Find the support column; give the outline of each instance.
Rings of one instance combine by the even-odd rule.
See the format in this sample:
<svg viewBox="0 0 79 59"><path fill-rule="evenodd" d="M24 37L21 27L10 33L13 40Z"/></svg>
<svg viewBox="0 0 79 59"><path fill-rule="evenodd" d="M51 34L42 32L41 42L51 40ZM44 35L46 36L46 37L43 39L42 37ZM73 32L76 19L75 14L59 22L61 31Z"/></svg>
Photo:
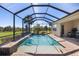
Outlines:
<svg viewBox="0 0 79 59"><path fill-rule="evenodd" d="M15 15L13 15L13 42L15 39Z"/></svg>
<svg viewBox="0 0 79 59"><path fill-rule="evenodd" d="M24 20L22 18L22 37L24 34Z"/></svg>
<svg viewBox="0 0 79 59"><path fill-rule="evenodd" d="M25 28L25 32L27 35L28 31L28 26L27 28L28 24L26 22Z"/></svg>
<svg viewBox="0 0 79 59"><path fill-rule="evenodd" d="M29 24L29 34L30 32L30 22Z"/></svg>

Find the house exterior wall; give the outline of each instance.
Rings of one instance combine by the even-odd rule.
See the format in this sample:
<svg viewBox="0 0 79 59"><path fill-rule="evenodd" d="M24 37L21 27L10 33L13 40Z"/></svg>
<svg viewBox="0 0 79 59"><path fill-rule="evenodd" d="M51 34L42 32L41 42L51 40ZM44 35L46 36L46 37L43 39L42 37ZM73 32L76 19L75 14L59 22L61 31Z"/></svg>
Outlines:
<svg viewBox="0 0 79 59"><path fill-rule="evenodd" d="M68 32L70 32L72 29L74 25L73 22L69 21L70 22L62 23L63 26L64 24L64 35L66 36Z"/></svg>
<svg viewBox="0 0 79 59"><path fill-rule="evenodd" d="M73 27L74 28L77 28L79 31L79 19L77 20L76 20L71 21L67 22L61 24L64 25L64 35L67 36L67 33L71 31Z"/></svg>
<svg viewBox="0 0 79 59"><path fill-rule="evenodd" d="M64 35L68 35L66 34L72 30L72 28L77 28L79 31L79 11L75 13L60 20L53 23L55 24L52 25L56 25L56 29L58 29L56 31L52 30L53 34L57 35L58 36L62 35L61 34L61 25L64 25Z"/></svg>
<svg viewBox="0 0 79 59"><path fill-rule="evenodd" d="M61 30L61 25L57 23L52 25L56 25L56 31L53 30L53 27L52 29L52 33L58 36L60 36Z"/></svg>
<svg viewBox="0 0 79 59"><path fill-rule="evenodd" d="M78 29L79 32L79 19L74 21L73 20L74 26L75 27Z"/></svg>

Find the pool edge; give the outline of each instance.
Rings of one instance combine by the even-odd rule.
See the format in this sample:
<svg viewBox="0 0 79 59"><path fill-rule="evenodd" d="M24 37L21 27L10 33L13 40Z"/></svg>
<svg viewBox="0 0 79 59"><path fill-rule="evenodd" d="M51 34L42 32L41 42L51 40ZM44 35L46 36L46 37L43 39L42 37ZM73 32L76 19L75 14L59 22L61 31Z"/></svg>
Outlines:
<svg viewBox="0 0 79 59"><path fill-rule="evenodd" d="M25 38L29 37L31 34L27 35L19 39L17 43L16 42L12 42L12 43L15 43L14 45L9 47L7 45L6 47L0 47L0 56L7 56L10 55L18 50L17 49L19 46L25 40ZM10 42L11 43L11 42ZM9 44L9 43L8 44Z"/></svg>

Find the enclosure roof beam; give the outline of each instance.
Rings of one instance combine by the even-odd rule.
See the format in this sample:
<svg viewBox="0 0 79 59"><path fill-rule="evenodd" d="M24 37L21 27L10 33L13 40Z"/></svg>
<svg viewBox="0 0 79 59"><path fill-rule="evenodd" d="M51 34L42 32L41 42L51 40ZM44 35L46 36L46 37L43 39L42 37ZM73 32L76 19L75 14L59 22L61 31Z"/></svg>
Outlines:
<svg viewBox="0 0 79 59"><path fill-rule="evenodd" d="M66 13L67 14L71 14L68 12L63 10L53 6L49 5L50 7L60 11Z"/></svg>
<svg viewBox="0 0 79 59"><path fill-rule="evenodd" d="M57 20L54 22L61 20L62 20L67 17L79 11L79 9L75 11L70 14L63 17L58 20Z"/></svg>
<svg viewBox="0 0 79 59"><path fill-rule="evenodd" d="M4 7L0 5L1 8L11 13L11 14L15 14L14 13Z"/></svg>
<svg viewBox="0 0 79 59"><path fill-rule="evenodd" d="M17 15L16 16L22 19L23 21L23 18Z"/></svg>
<svg viewBox="0 0 79 59"><path fill-rule="evenodd" d="M47 6L52 8L58 10L67 14L71 14L68 12L63 10L53 6L49 5L33 5L31 6L38 7L46 7Z"/></svg>
<svg viewBox="0 0 79 59"><path fill-rule="evenodd" d="M37 20L44 20L44 21L46 20L44 19L36 19L35 17L35 20L30 21L33 22ZM51 22L49 21L47 21L46 19L47 22Z"/></svg>
<svg viewBox="0 0 79 59"><path fill-rule="evenodd" d="M14 14L17 14L26 10L30 8L31 7L33 6L31 5L27 7L21 10L20 10Z"/></svg>
<svg viewBox="0 0 79 59"><path fill-rule="evenodd" d="M34 14L35 12L34 7L32 7L33 11ZM32 3L31 4L32 6ZM36 15L35 16L36 18Z"/></svg>
<svg viewBox="0 0 79 59"><path fill-rule="evenodd" d="M4 7L0 5L1 8L9 12L14 15L16 15L14 13ZM16 16L18 17L22 19L23 19L23 18L17 15Z"/></svg>
<svg viewBox="0 0 79 59"><path fill-rule="evenodd" d="M29 16L31 16L37 14L45 14L50 16L59 20L60 18L57 17L47 13L34 13Z"/></svg>
<svg viewBox="0 0 79 59"><path fill-rule="evenodd" d="M59 20L60 18L57 17L53 15L46 13L46 14Z"/></svg>
<svg viewBox="0 0 79 59"><path fill-rule="evenodd" d="M31 7L50 7L60 11L65 13L69 15L70 14L72 14L68 12L58 8L50 5L31 5L23 9L18 11L19 12L14 13L4 7L0 5L0 7L13 14L17 16L18 16L17 14L26 10ZM53 17L57 19L60 19L58 17L51 15L47 13L44 14L46 14ZM22 18L22 17L19 16L19 18L23 19Z"/></svg>
<svg viewBox="0 0 79 59"><path fill-rule="evenodd" d="M42 18L46 19L50 21L54 21L50 19L45 17L35 17L30 20L34 20L36 18Z"/></svg>
<svg viewBox="0 0 79 59"><path fill-rule="evenodd" d="M31 7L50 7L54 9L58 10L67 14L71 14L68 12L63 10L53 6L49 5L31 5L15 13L16 14L17 14L26 10Z"/></svg>
<svg viewBox="0 0 79 59"><path fill-rule="evenodd" d="M36 19L32 21L31 20L31 24L38 20L42 20L48 23L53 23L51 22L50 22L44 19Z"/></svg>

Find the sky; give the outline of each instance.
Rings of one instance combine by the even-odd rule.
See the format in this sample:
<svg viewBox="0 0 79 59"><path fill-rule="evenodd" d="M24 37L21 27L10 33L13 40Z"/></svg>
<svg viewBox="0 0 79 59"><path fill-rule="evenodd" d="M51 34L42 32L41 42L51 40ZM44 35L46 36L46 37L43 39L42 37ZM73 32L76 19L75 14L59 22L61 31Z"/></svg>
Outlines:
<svg viewBox="0 0 79 59"><path fill-rule="evenodd" d="M33 7L32 9L32 7L30 8L29 9L22 12L18 14L20 17L24 18L25 16L33 14L33 8L34 8L35 13L41 13L39 12L43 13L46 13L46 9L47 10L47 13L53 15L59 18L61 18L67 15L67 14L64 13L55 9L53 9L49 7ZM13 15L5 10L1 8L0 9L0 26L4 26L3 27L11 25L9 26L13 26ZM71 4L67 3L51 3L50 5L54 6L61 9L71 13L78 9L79 9L79 3L69 3ZM13 3L15 4L8 3L4 4L6 3L1 3L0 5L1 5L6 8L13 12L14 13L22 9L31 5L31 4L25 3ZM16 22L15 23L16 27L22 27L22 20L20 18L16 17ZM42 14L44 15L37 15L35 16L40 17L44 16L54 21L58 19L56 19L50 16L46 15ZM46 25L48 24L44 21L39 21L39 20L35 22L32 26L34 26L38 23L40 23L42 25ZM33 4L34 5L41 5L37 3L38 4ZM33 17L35 17L34 15ZM47 9L48 8L48 11Z"/></svg>

